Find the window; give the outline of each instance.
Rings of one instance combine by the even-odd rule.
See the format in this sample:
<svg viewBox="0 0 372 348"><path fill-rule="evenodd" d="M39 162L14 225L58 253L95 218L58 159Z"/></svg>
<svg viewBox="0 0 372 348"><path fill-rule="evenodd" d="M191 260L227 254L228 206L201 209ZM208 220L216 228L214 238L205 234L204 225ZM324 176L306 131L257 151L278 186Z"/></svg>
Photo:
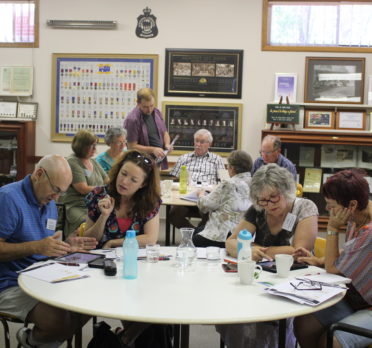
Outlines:
<svg viewBox="0 0 372 348"><path fill-rule="evenodd" d="M39 47L38 36L39 31L38 10L39 0L0 0L0 47Z"/></svg>
<svg viewBox="0 0 372 348"><path fill-rule="evenodd" d="M322 1L318 0L311 1L272 0L263 0L263 25L262 50L323 51L356 52L372 52L372 1L356 0L343 1L335 0Z"/></svg>

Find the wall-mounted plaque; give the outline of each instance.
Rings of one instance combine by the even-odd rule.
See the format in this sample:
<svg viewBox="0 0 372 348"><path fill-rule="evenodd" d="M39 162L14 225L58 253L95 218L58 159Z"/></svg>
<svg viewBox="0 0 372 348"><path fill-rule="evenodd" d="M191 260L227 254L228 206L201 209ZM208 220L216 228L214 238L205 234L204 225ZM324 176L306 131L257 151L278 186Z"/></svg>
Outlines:
<svg viewBox="0 0 372 348"><path fill-rule="evenodd" d="M243 50L203 50L181 49L166 49L165 76L165 87L164 94L167 96L186 96L205 97L228 98L241 98L243 57Z"/></svg>
<svg viewBox="0 0 372 348"><path fill-rule="evenodd" d="M227 104L191 103L163 102L163 112L169 133L172 140L178 133L179 137L175 145L172 154L178 155L194 150L194 133L200 129L207 129L212 133L213 141L210 151L215 152L223 156L227 156L232 150L240 149L241 139L241 126L242 104Z"/></svg>

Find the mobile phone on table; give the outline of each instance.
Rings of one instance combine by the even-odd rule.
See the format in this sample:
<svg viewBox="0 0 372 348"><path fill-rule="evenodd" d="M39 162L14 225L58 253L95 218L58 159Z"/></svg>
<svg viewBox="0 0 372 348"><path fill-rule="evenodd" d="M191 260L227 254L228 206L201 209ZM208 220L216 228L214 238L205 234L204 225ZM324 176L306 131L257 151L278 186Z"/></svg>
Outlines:
<svg viewBox="0 0 372 348"><path fill-rule="evenodd" d="M220 265L222 266L222 267L225 272L232 273L236 273L237 271L237 264L229 263L224 263Z"/></svg>

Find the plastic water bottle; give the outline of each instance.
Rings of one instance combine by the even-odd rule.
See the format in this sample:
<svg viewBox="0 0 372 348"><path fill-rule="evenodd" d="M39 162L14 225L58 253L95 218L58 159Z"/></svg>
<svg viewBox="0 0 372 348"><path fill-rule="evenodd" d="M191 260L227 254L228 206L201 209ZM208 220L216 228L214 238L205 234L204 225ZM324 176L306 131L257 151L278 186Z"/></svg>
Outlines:
<svg viewBox="0 0 372 348"><path fill-rule="evenodd" d="M188 175L187 167L184 165L181 166L179 181L179 193L181 194L185 194L187 193Z"/></svg>
<svg viewBox="0 0 372 348"><path fill-rule="evenodd" d="M239 260L240 252L243 249L247 249L245 252L245 254L249 253L249 258L252 259L251 242L252 244L252 235L248 230L244 229L239 232L237 240L238 241L237 246L237 255ZM248 257L247 254L246 257Z"/></svg>
<svg viewBox="0 0 372 348"><path fill-rule="evenodd" d="M126 237L123 246L123 279L136 279L138 272L138 263L137 259L139 246L136 237L136 232L133 230L128 230L126 233Z"/></svg>

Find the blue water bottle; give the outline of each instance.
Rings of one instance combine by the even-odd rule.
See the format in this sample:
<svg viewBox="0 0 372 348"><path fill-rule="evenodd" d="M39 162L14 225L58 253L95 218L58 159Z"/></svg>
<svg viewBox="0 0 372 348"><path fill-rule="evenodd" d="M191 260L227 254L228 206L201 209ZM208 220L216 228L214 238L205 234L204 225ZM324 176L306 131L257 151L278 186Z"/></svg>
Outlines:
<svg viewBox="0 0 372 348"><path fill-rule="evenodd" d="M243 247L249 249L251 252L252 235L248 230L244 229L239 232L237 240L237 257L239 257L239 253L240 251Z"/></svg>
<svg viewBox="0 0 372 348"><path fill-rule="evenodd" d="M136 279L138 272L138 263L137 259L139 246L136 237L136 232L133 230L128 230L126 233L126 237L123 246L123 279Z"/></svg>

